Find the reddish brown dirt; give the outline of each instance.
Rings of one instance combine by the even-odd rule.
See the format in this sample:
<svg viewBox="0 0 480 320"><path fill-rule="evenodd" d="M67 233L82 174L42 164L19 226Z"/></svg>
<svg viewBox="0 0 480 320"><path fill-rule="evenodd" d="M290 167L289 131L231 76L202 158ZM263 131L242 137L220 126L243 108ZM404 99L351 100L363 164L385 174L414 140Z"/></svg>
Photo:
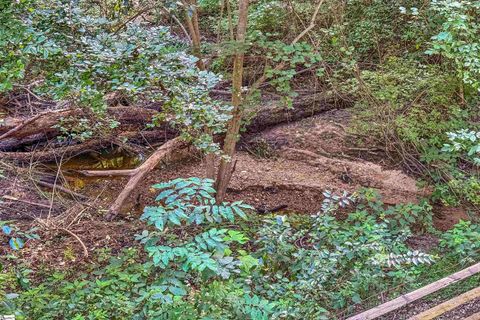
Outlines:
<svg viewBox="0 0 480 320"><path fill-rule="evenodd" d="M387 204L414 202L428 194L428 190L418 188L415 179L394 168L386 161L369 161L359 158L359 152L373 155L375 159L382 158L375 150L359 150L353 146L345 131L349 117L347 112L340 110L278 126L244 139L236 159L237 163L227 197L232 200L242 199L258 208L270 209L282 205L287 205L289 210L314 214L319 210L323 199L322 190L354 192L362 187L374 188L381 194ZM125 220L118 222L103 222L101 217L126 183L126 178L108 179L88 179L73 177L66 178L71 188L93 199L83 211L79 205L84 203L69 199L60 194L55 194L51 213L55 225L66 226L83 240L90 250L101 247L121 248L131 241L137 229L138 217L144 206L152 203L156 192L148 186L159 182L180 177L204 176L205 168L200 159L193 157L189 161L164 164L150 173L143 183L138 187L139 193L131 198L125 210ZM52 197L48 189L39 194L37 187L27 178L32 170L25 168L30 173L21 175L9 174L9 179L0 179L0 196L5 195L50 206ZM78 241L62 232L51 230L42 235L46 246L36 246L35 253L39 261L47 259L46 255L53 257L55 261L64 261L62 251L66 247L71 246L79 258L82 254L82 249ZM45 218L48 213L48 209L15 201L4 201L0 207L0 219L32 216ZM462 210L438 208L435 224L442 230L448 229L460 219L467 218ZM417 243L418 247L428 246L430 242L424 239ZM56 243L57 251L48 245L49 241ZM268 155L263 158L258 155Z"/></svg>
<svg viewBox="0 0 480 320"><path fill-rule="evenodd" d="M435 215L434 224L436 228L442 231L446 231L456 224L461 220L469 220L471 219L467 213L463 208L458 208L442 207L438 206L440 207L435 208Z"/></svg>
<svg viewBox="0 0 480 320"><path fill-rule="evenodd" d="M318 212L323 199L321 192L325 190L354 192L363 186L376 189L383 195L385 203L392 204L417 201L421 197L426 196L428 191L417 187L415 179L397 170L384 169L381 165L351 156L352 149L347 140L344 127L348 122L348 114L344 111L335 111L291 123L278 126L258 134L253 139L247 139L242 145L242 150L236 156L237 165L229 189L229 197L233 199L242 199L256 206L269 208L285 204L291 210L309 213ZM190 162L159 169L152 173L145 183L146 185L178 177L203 176L205 171L204 164L200 161L190 161ZM268 153L270 158L261 158L255 155ZM142 195L139 203L145 202Z"/></svg>

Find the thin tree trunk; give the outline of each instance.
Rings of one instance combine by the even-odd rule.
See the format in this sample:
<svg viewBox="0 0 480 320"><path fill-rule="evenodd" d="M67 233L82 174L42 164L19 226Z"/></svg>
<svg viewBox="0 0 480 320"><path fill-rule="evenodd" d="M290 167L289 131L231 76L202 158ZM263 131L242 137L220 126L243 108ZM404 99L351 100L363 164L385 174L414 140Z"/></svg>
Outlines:
<svg viewBox="0 0 480 320"><path fill-rule="evenodd" d="M231 177L233 166L232 158L235 152L236 142L238 141L242 115L242 88L244 65L244 48L248 19L248 14L249 0L240 0L239 5L239 13L236 42L239 47L234 59L234 67L232 77L232 107L233 105L232 117L228 123L226 135L224 142L223 152L229 159L222 158L220 162L216 183L217 195L217 202L223 202L225 195L227 186Z"/></svg>
<svg viewBox="0 0 480 320"><path fill-rule="evenodd" d="M233 172L234 168L232 164L232 158L235 152L236 143L239 138L239 134L242 117L242 96L241 89L243 77L243 67L244 53L241 51L235 55L234 65L234 69L232 77L232 104L234 108L232 114L232 118L229 122L225 139L223 152L229 159L222 158L217 176L216 184L217 194L216 198L217 202L221 202L225 199L226 190ZM244 44L245 38L247 23L249 1L245 0L240 0L239 7L239 18L237 30L237 44ZM299 41L315 27L315 22L321 6L325 0L319 0L315 10L311 18L310 24L293 40L291 44L295 44ZM248 96L258 89L267 79L266 73L253 84L247 93ZM285 62L281 62L273 69L276 71L282 70L286 66Z"/></svg>
<svg viewBox="0 0 480 320"><path fill-rule="evenodd" d="M230 36L230 40L232 40L233 41L235 37L234 36L233 23L232 18L232 14L231 9L230 0L226 0L227 15L228 21L229 32Z"/></svg>
<svg viewBox="0 0 480 320"><path fill-rule="evenodd" d="M201 49L201 42L200 33L198 27L198 16L197 5L196 0L193 0L188 3L189 7L185 12L185 18L190 36L192 40L192 45L193 53L198 59L197 63L197 67L201 70L205 70L205 66L202 58Z"/></svg>
<svg viewBox="0 0 480 320"><path fill-rule="evenodd" d="M201 39L199 27L198 11L197 0L190 0L188 4L190 7L185 12L187 24L192 41L192 46L194 55L199 59L197 63L197 67L201 70L206 70L201 51ZM215 175L215 155L212 153L210 153L205 155L206 165L206 176L211 179L214 179ZM205 131L208 135L212 136L211 130L207 129Z"/></svg>

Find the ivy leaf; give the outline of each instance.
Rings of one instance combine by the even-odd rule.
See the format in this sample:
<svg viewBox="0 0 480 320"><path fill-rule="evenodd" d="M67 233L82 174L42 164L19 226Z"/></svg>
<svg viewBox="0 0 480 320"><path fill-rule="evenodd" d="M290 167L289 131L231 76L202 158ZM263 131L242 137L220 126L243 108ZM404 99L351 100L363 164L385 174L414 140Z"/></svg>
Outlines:
<svg viewBox="0 0 480 320"><path fill-rule="evenodd" d="M167 289L175 296L185 296L187 294L186 290L180 287L171 286Z"/></svg>
<svg viewBox="0 0 480 320"><path fill-rule="evenodd" d="M5 225L5 226L2 227L2 230L4 234L9 235L10 235L10 234L12 231L11 227Z"/></svg>
<svg viewBox="0 0 480 320"><path fill-rule="evenodd" d="M10 239L9 242L10 247L14 250L18 250L23 248L24 247L24 243L22 239L20 238L15 237Z"/></svg>

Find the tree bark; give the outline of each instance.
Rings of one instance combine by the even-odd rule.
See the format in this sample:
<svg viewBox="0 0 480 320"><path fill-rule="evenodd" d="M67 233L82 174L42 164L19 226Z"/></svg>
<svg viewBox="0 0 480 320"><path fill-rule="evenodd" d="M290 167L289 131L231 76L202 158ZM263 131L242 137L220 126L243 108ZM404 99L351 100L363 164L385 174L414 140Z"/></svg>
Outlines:
<svg viewBox="0 0 480 320"><path fill-rule="evenodd" d="M127 184L109 209L106 219L110 220L118 215L124 203L135 190L139 182L143 180L147 173L151 171L162 160L176 152L187 147L188 143L185 142L178 137L167 142L160 147L141 165L136 169L134 174L130 178Z"/></svg>
<svg viewBox="0 0 480 320"><path fill-rule="evenodd" d="M18 139L30 136L41 132L45 134L58 134L58 130L53 126L57 125L62 118L75 117L75 118L96 116L87 110L82 108L69 108L67 109L50 110L38 114L33 117L25 119L15 119L7 118L2 126L0 126L0 142L11 137ZM127 106L129 107L111 107L107 108L106 114L123 125L128 125L144 123L147 121L151 121L153 116L158 114L158 110L139 107Z"/></svg>
<svg viewBox="0 0 480 320"><path fill-rule="evenodd" d="M235 151L236 143L239 137L239 133L242 117L242 89L244 65L244 47L248 21L248 14L249 0L239 0L239 13L236 42L239 47L234 59L234 67L232 77L232 117L228 123L227 130L224 142L223 153L230 159L221 158L217 175L216 186L217 193L216 198L217 202L222 202L224 199L233 168L232 161Z"/></svg>

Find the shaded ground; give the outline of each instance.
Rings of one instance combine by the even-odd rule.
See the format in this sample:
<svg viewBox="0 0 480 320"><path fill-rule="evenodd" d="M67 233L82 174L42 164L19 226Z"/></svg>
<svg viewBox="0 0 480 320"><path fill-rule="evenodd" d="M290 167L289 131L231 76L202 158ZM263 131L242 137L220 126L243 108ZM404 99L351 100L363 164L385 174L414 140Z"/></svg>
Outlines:
<svg viewBox="0 0 480 320"><path fill-rule="evenodd" d="M269 209L285 204L289 210L314 214L319 210L323 199L322 190L353 192L363 187L375 188L381 194L387 204L414 202L428 194L428 190L418 188L414 178L393 167L391 162L376 149L356 148L346 130L349 120L348 110L335 110L298 121L277 126L244 138L240 145L236 167L228 192L228 199L242 199L258 208ZM80 178L76 176L64 175L50 166L50 183L63 184L74 191L88 196L90 200L85 208L85 201L57 191L52 198L51 188L41 187L32 182L36 172L49 169L43 166L24 168L22 172L9 171L9 167L4 167L9 179L0 179L0 196L7 196L0 205L0 219L34 218L49 219L54 226L67 227L83 239L87 239L91 248L106 246L121 247L122 241L117 241L117 237L131 239L136 230L135 225L144 206L152 203L156 191L148 187L158 182L180 177L203 176L206 169L201 159L193 155L189 161L165 163L151 172L139 187L139 191L129 202L124 219L130 220L127 228L120 222L103 222L102 215L126 183L126 178L104 179ZM86 164L94 169L135 166L136 162L121 156L106 159L78 159L65 165L65 169L79 168L84 169ZM435 222L441 230L447 229L459 220L469 218L461 209L437 208ZM430 246L435 241L415 240L420 242L419 246ZM11 197L29 202L13 201ZM85 230L85 220L91 228Z"/></svg>
<svg viewBox="0 0 480 320"><path fill-rule="evenodd" d="M235 171L228 192L228 198L232 200L241 199L258 208L269 209L285 204L289 210L307 213L315 213L320 209L323 198L322 191L327 190L353 192L363 187L374 188L382 195L385 203L390 204L413 202L428 195L429 190L419 188L414 178L395 168L385 155L375 149L357 148L346 131L349 120L348 110L334 110L321 115L277 126L251 136L244 137L240 145ZM65 227L82 240L90 252L96 249L111 248L115 252L132 244L134 236L142 227L138 218L145 205L151 204L157 191L148 187L158 182L181 177L204 176L205 170L203 161L193 154L189 161L164 164L150 173L138 188L139 192L129 201L122 220L111 222L103 221L103 214L127 182L125 178L105 179L82 178L66 175L50 167L51 175L50 182L61 184L90 198L88 202L58 191L52 196L51 189L36 185L30 177L48 168L43 166L24 168L22 172L12 171L8 167L1 167L8 178L0 179L0 196L7 196L0 205L0 219L28 219L21 222L26 226L35 224L29 218L39 218L49 226L42 231L42 242L28 248L20 253L34 264L47 264L62 267L74 266L82 258L82 245L76 238L60 230ZM68 169L91 167L96 169L135 166L136 162L131 159L95 160L82 158L77 162L68 162ZM445 231L461 219L469 219L465 211L457 208L435 208L435 225ZM409 240L413 248L427 250L437 245L437 239L430 236L418 236ZM412 310L406 309L395 315L393 319L402 319L426 306L416 304ZM465 307L464 312L478 308L478 304L473 304L473 308ZM458 319L453 315L448 319Z"/></svg>
<svg viewBox="0 0 480 320"><path fill-rule="evenodd" d="M436 306L441 303L445 301L445 299L434 299L434 300L417 303L402 309L387 316L381 319L396 320L401 320L408 319L413 316L419 313L427 310ZM480 312L480 299L476 299L463 305L436 318L436 320L458 320L463 319L467 317L476 313Z"/></svg>
<svg viewBox="0 0 480 320"><path fill-rule="evenodd" d="M241 145L241 150L237 156L236 169L229 188L229 198L242 199L258 207L274 207L284 203L290 210L311 213L319 211L323 197L320 192L325 190L353 192L362 187L375 188L381 193L386 203L393 204L404 202L415 202L418 198L427 195L427 190L417 188L415 179L403 173L399 170L385 169L379 164L367 161L356 156L357 150L349 145L344 127L348 124L348 113L344 111L335 111L275 127L258 134L251 138L246 137ZM199 160L158 169L150 175L144 185L181 176L186 177L203 175L205 171L204 164ZM148 201L141 196L140 203Z"/></svg>

